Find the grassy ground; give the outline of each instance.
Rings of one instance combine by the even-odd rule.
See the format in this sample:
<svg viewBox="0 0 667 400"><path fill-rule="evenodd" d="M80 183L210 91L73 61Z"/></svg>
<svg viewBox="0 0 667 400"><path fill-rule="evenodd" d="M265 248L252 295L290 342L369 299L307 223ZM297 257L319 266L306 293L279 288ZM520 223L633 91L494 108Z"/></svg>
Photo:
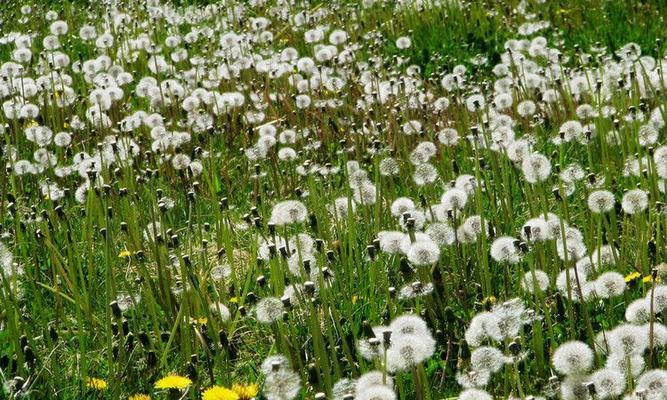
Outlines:
<svg viewBox="0 0 667 400"><path fill-rule="evenodd" d="M274 154L259 160L248 159L243 151L258 141L258 126L245 122L241 111L218 115L210 108L213 129L194 130L191 118L178 104L152 106L149 99L134 95L140 77L168 78L170 73L151 74L149 57L142 52L134 62L118 62L135 76L123 99L108 110L113 126L104 128L85 119L92 83L75 74L72 86L81 97L63 109L44 102L38 117L15 120L2 116L5 155L15 146L20 158L32 159L35 144L23 136L33 124L49 126L54 133L71 129L73 114L84 118L86 127L74 134L71 147L53 149L59 161L69 162L80 150L92 154L107 135L122 137L115 125L136 109L160 112L170 130L187 130L192 140L166 155L184 154L201 161L205 172L197 177L171 167L152 146L151 128L144 126L131 134L141 150L132 161L100 169L105 184L88 190L84 202L75 201L80 175L61 179L49 168L43 177L2 172L0 219L2 239L24 271L21 296L11 288L17 282L3 278L0 343L4 384L23 378L32 398L124 398L143 391L157 398L201 398L199 388L263 381L266 374L259 365L268 355L287 354L302 383L302 399L324 391L331 399L334 382L382 367L382 360L368 361L357 355L356 341L367 336L369 327L389 323L406 311L423 315L438 343L436 352L417 368L394 375L399 399L439 399L455 396L462 390L453 377L469 364L470 348L462 338L474 315L519 295L542 316L499 345L507 355L519 343L529 362L506 366L487 387L499 398L541 392L555 373L548 358L561 343L575 338L593 344L595 332L623 323L628 303L650 292L651 268L665 259L664 199L652 164L645 174L622 176L623 165L635 154L647 156L651 150L637 143L639 124L623 118L630 107L648 112L666 105L664 92L645 95L636 84L601 101L596 93L576 97L561 87L561 100L552 106L540 103L539 94L518 87L512 92L516 100L510 111L518 137L535 136L535 149L551 159L554 173L548 182L532 186L506 154L476 147L464 137L475 127L483 127L489 116L465 106L465 100L477 87L492 90L492 69L501 59L505 44L525 21L548 21L551 26L540 33L569 59L565 68L570 72L587 67L571 60L604 47L608 56L627 42L637 42L645 53L660 59L664 53L666 2L602 1L567 1L527 2L533 13L517 13L518 1L469 1L461 8L449 5L401 10L382 4L354 13L332 11L325 19L332 27L342 27L360 44L358 60L382 60L372 71L389 81L405 74L405 65L396 66L399 56L420 67L426 92L444 96L439 79L459 64L467 65L473 89L451 94L452 107L438 115L429 109L404 107L408 100L400 98L368 111L357 107L365 88L359 81L342 92L323 90L312 96L328 100L340 94L343 105L335 109L297 109L290 100L262 102L266 122L279 120L279 128L312 129L312 136L297 145L298 161L285 163ZM590 251L609 242L621 249L618 270L624 276L636 272L647 281L629 279L630 289L618 299L581 304L554 290L532 295L521 288L521 275L538 267L547 271L552 281L574 261L559 259L556 244L532 244L519 266L493 261L489 255L491 240L502 235L519 235L526 220L550 211L581 231ZM394 199L407 195L421 208L439 202L445 186L465 172L486 186L470 193L467 208L449 218L458 226L469 216L482 214L497 233L480 241L443 248L439 262L424 268L410 266L406 257L369 250L379 231L402 229L388 210ZM257 321L256 301L270 297L281 298L287 285L302 283L305 278L288 274L286 256L258 260L258 237L269 240L304 232L321 241L322 250L315 253L317 293L303 292L301 302L270 326ZM591 188L580 182L573 196L564 195L557 172L574 162L601 179L620 201L625 191L639 187L651 194L649 211L639 216L623 215L619 209L609 219L592 214L586 205ZM38 2L29 21L20 21L20 4L1 2L2 35L11 32L38 33L32 50L39 53L46 30L45 11L52 8L76 30L86 20L101 28L105 9L97 2ZM597 107L609 105L619 110L621 144L614 147L597 136L590 146L556 146L551 140L565 121L577 118L576 107L590 103ZM409 160L417 142L437 142L441 123L458 128L461 138L459 147L439 146L433 162L440 176L437 185L416 185ZM347 161L359 161L377 187L380 200L345 217L332 216L327 206L337 197L354 198ZM274 79L246 70L237 78L219 83L214 89L223 92L297 94L285 79ZM302 223L274 228L268 225L275 204L284 199L300 199L307 205L308 215ZM289 24L275 23L273 44L260 46L264 50L293 46L301 55L314 52L301 31L292 32ZM171 33L167 22L152 23L137 2L131 2L141 26L128 25L127 35L149 34L159 44ZM390 287L401 289L416 281L435 285L434 295L408 300L391 297ZM155 381L173 371L192 379L190 392L155 390ZM72 61L96 57L96 48L74 37L61 43ZM529 98L541 104L540 122L520 117L515 103ZM339 173L299 175L296 169L306 161L341 168ZM379 162L391 153L404 168L396 177L381 177ZM56 202L41 192L44 182L57 182L70 192ZM120 312L112 303L127 293L141 293L141 303ZM200 40L187 47L191 54L211 55L218 41ZM403 123L415 119L425 121L424 135L401 136ZM222 283L209 280L211 268L229 264L233 274ZM599 115L585 120L603 133L615 127L612 119ZM652 349L647 364L664 368L665 352ZM230 309L231 317L222 319L208 307L218 301ZM370 123L382 125L378 131L363 136L351 132ZM0 44L0 62L10 61L14 45ZM298 5L311 12L331 7L329 1ZM110 386L101 391L85 379L102 377ZM410 36L412 47L398 50L396 38ZM373 43L362 35L375 30L386 39ZM337 7L355 9L358 2L336 2ZM36 61L28 65L33 75L43 74ZM318 268L328 268L336 278L326 285L327 274ZM664 128L654 146L664 144ZM211 69L227 62L218 57ZM595 367L605 364L597 353ZM486 64L472 61L482 55ZM173 4L202 5L197 1Z"/></svg>

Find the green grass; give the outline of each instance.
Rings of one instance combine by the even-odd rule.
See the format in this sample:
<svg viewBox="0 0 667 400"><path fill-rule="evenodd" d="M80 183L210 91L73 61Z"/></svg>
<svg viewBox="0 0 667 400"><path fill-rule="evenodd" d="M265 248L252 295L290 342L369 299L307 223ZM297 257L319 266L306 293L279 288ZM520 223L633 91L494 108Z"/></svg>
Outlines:
<svg viewBox="0 0 667 400"><path fill-rule="evenodd" d="M552 107L540 103L539 92L513 88L514 103L531 98L540 104L542 121L521 118L515 109L507 111L516 121L516 137L535 136L535 150L551 158L553 173L545 183L528 184L521 170L502 153L475 147L465 137L488 117L468 110L463 101L473 92L444 93L438 78L460 63L468 67L471 87L485 87L490 97L495 77L490 71L526 17L512 11L520 3L472 0L461 9L453 6L398 11L379 5L359 12L357 21L333 12L324 19L334 28L344 28L360 44L359 61L382 57L383 67L369 69L386 80L399 76L410 63L420 67L427 93L450 98L451 108L437 115L425 107L406 108L404 97L367 110L356 107L364 86L354 81L340 94L343 105L335 109L296 109L290 96L297 94L284 77L273 80L249 70L214 87L221 92L235 91L241 81L246 92L286 94L286 99L267 102L265 122L280 119L280 128L310 128L310 139L299 139L297 161L284 163L273 153L259 161L249 160L243 152L258 140L256 125L244 122L241 110L218 116L210 106L201 110L212 114L213 129L198 131L189 125L187 113L177 105L157 105L169 130L187 131L193 140L166 154L182 153L202 161L204 173L195 177L175 170L154 152L147 154L153 140L148 126L127 135L89 122L73 136L72 147L53 149L60 162L69 162L77 151L92 153L107 135L131 136L142 149L131 163L120 162L99 172L107 186L89 190L83 204L73 198L82 177L60 178L51 170L35 176L1 172L0 179L0 240L24 269L21 296L12 287L17 281L3 278L0 293L0 351L4 383L18 375L29 382L30 399L124 399L135 393L151 393L154 398L181 398L182 394L153 390L155 381L173 371L191 377L194 386L182 398L199 399L201 390L216 384L264 382L260 364L268 355L285 354L302 381L301 398L313 398L318 391L330 395L335 381L384 367L358 356L355 342L366 337L369 326L388 324L402 313L422 313L438 343L435 354L414 368L394 376L399 399L437 399L455 397L461 390L453 376L470 362L470 349L462 337L474 314L517 296L544 318L523 327L515 342L529 355L516 372L508 365L487 386L500 399L525 389L526 394L542 392L552 374L550 355L565 340L593 341L593 333L622 323L628 303L650 293L651 284L635 279L620 298L577 303L554 289L533 296L520 288L523 273L541 268L553 279L573 263L558 258L555 241L532 244L520 263L510 265L490 259L490 244L497 235L519 236L526 220L552 211L580 230L589 252L601 244L614 243L622 253L614 269L625 275L635 272L646 278L667 254L663 194L653 167L635 177L620 174L630 155L648 156L652 150L638 144L639 123L619 121L620 145L612 146L603 138L613 127L613 119L601 116L589 118L599 133L588 145L551 143L562 123L576 117L576 105L615 106L621 120L629 108L652 110L666 105L665 92L643 98L636 84L601 101L596 93L576 99L565 85L558 88L563 99ZM628 42L637 42L645 53L659 59L664 53L665 2L577 1L554 0L535 6L535 19L551 22L543 36L570 59L564 68L585 68L573 60L599 43L609 54ZM473 243L443 247L437 264L411 267L405 257L368 249L381 230L400 230L388 208L397 197L408 196L419 206L438 203L446 185L465 172L484 182L484 188L469 193L468 205L447 222L459 226L467 217L482 214L496 234ZM285 257L257 260L258 237L291 236L303 232L321 241L322 249L313 256L317 269L326 268L336 276L329 285L317 274L318 292L305 294L279 321L269 325L258 322L253 311L259 299L282 296L285 286L306 280L288 273ZM582 180L571 197L558 190L558 171L575 162L604 182L619 203L625 191L639 187L651 194L648 210L635 217L619 211L600 216L587 210L588 189ZM25 129L34 123L50 127L54 133L71 129L71 115L85 116L91 83L73 73L73 86L82 97L63 109L45 103L35 121L11 120L1 113L3 149L15 146L20 158L31 159L38 146L25 138ZM104 11L99 2L38 2L30 22L19 22L17 4L0 3L1 35L15 31L38 33L33 50L41 51L48 24L42 17L47 9L57 9L75 33L84 20L102 28ZM327 207L335 197L352 198L347 161L358 160L379 192L377 204L357 206L356 214L335 219ZM134 94L139 78L150 74L163 81L168 74L151 74L146 53L135 61L119 63L136 77L121 100L108 110L114 125L130 112L150 109L149 101ZM432 163L440 174L436 185L416 185L409 153L424 140L438 143ZM272 230L268 223L275 203L288 199L302 199L309 213L303 222ZM293 32L290 25L277 22L271 27L277 38L267 49L292 46L302 54L313 53L300 31ZM415 281L434 284L433 295L400 301L389 294ZM175 29L162 21L141 27L128 26L127 36L148 32L161 43ZM96 57L98 51L75 37L62 46L72 60ZM331 176L299 175L295 169L305 161L341 168ZM436 132L443 123L460 131L460 145L450 148L439 144ZM123 293L141 293L140 304L118 314L110 303ZM49 200L39 189L45 178L71 191L59 201ZM379 176L379 161L391 153L403 166L395 177ZM210 55L218 48L215 40L201 40L187 47L191 54ZM423 135L401 135L401 125L414 118L425 122ZM232 267L232 276L222 283L209 278L212 267L227 263ZM212 314L209 304L223 302L232 312L228 322ZM85 387L86 377L104 378L110 386L104 392ZM159 240L146 240L145 231L154 220L161 224ZM665 368L665 351L655 349L647 363ZM352 132L370 122L381 124L377 132L363 135ZM384 38L371 46L362 35L375 28ZM397 50L395 40L407 34L413 42L408 50ZM9 61L14 47L1 45L0 62ZM332 6L326 1L300 6L312 11ZM312 96L328 100L339 94L323 89ZM477 67L470 60L481 54L489 61ZM135 18L147 21L146 10L134 8ZM336 2L347 13L357 2ZM397 68L394 56L407 58L410 62ZM502 350L508 353L514 338L506 338ZM172 289L179 284L190 289L175 295ZM488 142L491 133L486 127L479 134ZM654 147L664 144L664 127ZM165 197L173 200L174 208L164 207ZM31 74L38 74L35 61L29 67ZM185 35L190 27L185 23L178 32Z"/></svg>

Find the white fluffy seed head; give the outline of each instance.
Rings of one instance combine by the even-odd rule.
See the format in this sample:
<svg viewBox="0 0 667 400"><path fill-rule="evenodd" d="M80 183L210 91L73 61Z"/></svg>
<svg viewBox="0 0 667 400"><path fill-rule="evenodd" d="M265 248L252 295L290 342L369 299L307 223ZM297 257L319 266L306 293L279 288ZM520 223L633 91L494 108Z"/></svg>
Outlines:
<svg viewBox="0 0 667 400"><path fill-rule="evenodd" d="M434 265L438 260L440 255L440 250L437 244L430 240L424 241L417 241L411 245L407 253L408 261L416 266Z"/></svg>
<svg viewBox="0 0 667 400"><path fill-rule="evenodd" d="M493 397L489 393L484 390L480 389L467 389L460 393L457 400L493 400Z"/></svg>
<svg viewBox="0 0 667 400"><path fill-rule="evenodd" d="M516 264L521 260L521 256L517 244L518 241L515 238L507 236L503 236L494 240L491 246L490 253L492 258L499 263L503 263Z"/></svg>
<svg viewBox="0 0 667 400"><path fill-rule="evenodd" d="M393 385L393 379L389 376L384 375L381 371L371 371L363 374L357 379L356 388L357 393L363 392L369 388L381 385L391 388Z"/></svg>
<svg viewBox="0 0 667 400"><path fill-rule="evenodd" d="M551 163L547 157L538 153L533 153L523 158L522 163L522 169L526 180L530 183L536 183L545 181L549 176L551 172Z"/></svg>
<svg viewBox="0 0 667 400"><path fill-rule="evenodd" d="M399 217L403 215L403 213L416 209L414 201L412 199L405 197L400 197L393 201L390 208L391 214L395 217Z"/></svg>
<svg viewBox="0 0 667 400"><path fill-rule="evenodd" d="M649 341L648 332L644 329L642 327L630 324L621 324L608 333L607 338L609 347L612 352L629 355L632 354L641 354L648 347Z"/></svg>
<svg viewBox="0 0 667 400"><path fill-rule="evenodd" d="M396 400L397 396L393 389L387 386L383 385L375 385L367 387L364 391L359 392L358 390L355 400Z"/></svg>
<svg viewBox="0 0 667 400"><path fill-rule="evenodd" d="M629 304L626 309L625 313L625 317L627 321L633 324L638 325L646 323L650 321L651 317L651 312L650 299L645 298L641 298L634 301Z"/></svg>
<svg viewBox="0 0 667 400"><path fill-rule="evenodd" d="M609 346L612 352L608 357L606 361L605 368L615 370L620 372L627 376L630 373L634 377L639 376L644 369L645 365L644 357L638 354L626 355L620 352L613 352L613 347Z"/></svg>
<svg viewBox="0 0 667 400"><path fill-rule="evenodd" d="M667 371L662 369L653 369L646 372L640 376L637 382L637 389L643 389L647 391L648 397L650 399L665 399L667 395Z"/></svg>
<svg viewBox="0 0 667 400"><path fill-rule="evenodd" d="M606 299L621 295L625 290L626 285L624 277L620 273L613 271L602 273L595 281L595 291L598 297Z"/></svg>
<svg viewBox="0 0 667 400"><path fill-rule="evenodd" d="M641 212L645 210L648 206L648 195L646 191L639 189L635 189L629 191L624 195L621 203L623 211L628 214L636 214Z"/></svg>
<svg viewBox="0 0 667 400"><path fill-rule="evenodd" d="M473 317L465 333L465 339L468 344L473 347L477 347L489 340L497 342L502 341L503 336L500 327L500 321L497 316L490 312L482 312Z"/></svg>
<svg viewBox="0 0 667 400"><path fill-rule="evenodd" d="M488 346L481 346L472 351L471 356L471 368L474 370L487 370L493 373L499 372L506 362L506 358L500 350L494 347Z"/></svg>
<svg viewBox="0 0 667 400"><path fill-rule="evenodd" d="M456 236L455 231L449 224L442 222L436 222L430 224L425 231L425 232L437 245L441 247L453 245L455 242Z"/></svg>
<svg viewBox="0 0 667 400"><path fill-rule="evenodd" d="M614 195L610 191L604 190L597 190L590 193L588 197L587 204L590 211L594 213L604 213L613 210L615 203Z"/></svg>
<svg viewBox="0 0 667 400"><path fill-rule="evenodd" d="M269 324L274 322L282 318L282 314L285 310L283 302L279 299L275 297L266 297L259 301L256 307L256 317L259 322Z"/></svg>
<svg viewBox="0 0 667 400"><path fill-rule="evenodd" d="M623 394L626 386L626 379L623 373L612 369L601 369L591 375L590 380L594 385L598 399L613 399Z"/></svg>
<svg viewBox="0 0 667 400"><path fill-rule="evenodd" d="M525 273L521 281L521 285L524 290L532 294L536 293L538 287L541 292L545 292L549 287L550 283L550 279L547 273L541 270L537 270L533 271L529 271Z"/></svg>
<svg viewBox="0 0 667 400"><path fill-rule="evenodd" d="M279 226L302 222L307 218L308 212L305 205L301 202L296 200L288 200L277 203L273 208L269 222Z"/></svg>
<svg viewBox="0 0 667 400"><path fill-rule="evenodd" d="M394 338L392 334L391 345L387 352L387 370L393 373L409 369L421 363L433 355L435 348L435 341L430 334L421 334L417 335L400 335Z"/></svg>
<svg viewBox="0 0 667 400"><path fill-rule="evenodd" d="M594 356L593 352L587 344L580 341L570 341L559 346L553 354L552 363L555 370L560 373L566 375L579 375L585 373L590 370L593 364Z"/></svg>

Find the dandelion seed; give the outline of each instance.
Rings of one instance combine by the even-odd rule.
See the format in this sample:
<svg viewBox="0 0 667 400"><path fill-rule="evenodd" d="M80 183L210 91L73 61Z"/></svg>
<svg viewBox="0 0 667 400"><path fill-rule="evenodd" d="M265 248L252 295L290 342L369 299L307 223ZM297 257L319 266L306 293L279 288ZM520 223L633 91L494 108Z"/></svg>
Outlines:
<svg viewBox="0 0 667 400"><path fill-rule="evenodd" d="M637 389L643 389L647 391L647 398L664 398L667 393L667 371L660 369L654 369L646 372L640 376L637 382Z"/></svg>
<svg viewBox="0 0 667 400"><path fill-rule="evenodd" d="M611 271L601 274L595 281L595 291L598 297L606 299L619 296L625 291L626 286L624 277L619 273Z"/></svg>
<svg viewBox="0 0 667 400"><path fill-rule="evenodd" d="M628 355L641 353L648 347L649 341L647 332L638 326L627 324L618 325L618 326L608 333L608 340L609 346L613 351Z"/></svg>
<svg viewBox="0 0 667 400"><path fill-rule="evenodd" d="M440 130L437 135L439 142L446 146L456 146L458 142L459 138L459 134L455 129L451 128L445 128Z"/></svg>
<svg viewBox="0 0 667 400"><path fill-rule="evenodd" d="M413 181L419 186L423 186L427 184L435 182L438 177L438 173L435 167L428 163L420 163L415 166L415 170L413 176Z"/></svg>
<svg viewBox="0 0 667 400"><path fill-rule="evenodd" d="M418 241L411 245L407 253L408 260L415 266L420 266L433 265L439 260L440 254L440 249L434 242L430 240Z"/></svg>
<svg viewBox="0 0 667 400"><path fill-rule="evenodd" d="M523 158L522 165L522 169L526 180L530 183L536 183L545 181L549 176L551 172L551 164L547 157L538 153L534 153Z"/></svg>
<svg viewBox="0 0 667 400"><path fill-rule="evenodd" d="M347 395L355 396L356 392L356 380L344 378L337 381L334 385L332 389L332 397L335 399L343 399Z"/></svg>
<svg viewBox="0 0 667 400"><path fill-rule="evenodd" d="M392 216L397 217L402 216L404 213L415 209L415 204L411 199L404 197L395 199L390 208Z"/></svg>
<svg viewBox="0 0 667 400"><path fill-rule="evenodd" d="M505 357L502 352L494 347L486 346L479 347L472 351L471 356L471 367L475 370L487 370L493 373L500 371L505 363Z"/></svg>
<svg viewBox="0 0 667 400"><path fill-rule="evenodd" d="M550 283L550 279L547 273L543 272L545 271L538 270L533 271L529 271L525 273L521 282L522 288L532 294L536 293L536 289L539 288L540 292L545 292L549 287Z"/></svg>
<svg viewBox="0 0 667 400"><path fill-rule="evenodd" d="M274 297L266 297L258 302L256 308L256 312L257 320L262 323L270 324L279 320L282 318L282 315L285 310L283 302L279 299Z"/></svg>
<svg viewBox="0 0 667 400"><path fill-rule="evenodd" d="M302 202L294 200L288 200L276 204L273 208L269 222L279 226L302 222L306 220L308 212L306 208Z"/></svg>
<svg viewBox="0 0 667 400"><path fill-rule="evenodd" d="M465 333L465 340L470 346L477 347L487 340L492 340L498 342L502 341L503 335L500 326L500 319L494 314L490 312L482 312L473 317Z"/></svg>
<svg viewBox="0 0 667 400"><path fill-rule="evenodd" d="M437 223L431 223L425 231L426 234L440 247L449 246L454 244L456 238L454 229L446 223L439 222L441 223L435 222Z"/></svg>
<svg viewBox="0 0 667 400"><path fill-rule="evenodd" d="M616 398L624 393L626 385L626 379L624 375L618 371L606 369L602 369L592 374L590 378L595 387L597 397L601 399Z"/></svg>
<svg viewBox="0 0 667 400"><path fill-rule="evenodd" d="M396 41L396 46L397 48L402 50L407 49L411 46L411 41L409 37L402 36L404 37L399 37Z"/></svg>
<svg viewBox="0 0 667 400"><path fill-rule="evenodd" d="M514 264L518 263L521 259L515 239L511 237L505 236L496 239L492 244L490 252L491 256L495 261L500 262L506 262L510 264Z"/></svg>
<svg viewBox="0 0 667 400"><path fill-rule="evenodd" d="M296 397L301 389L299 376L297 373L283 369L269 373L264 381L263 392L268 400L290 400Z"/></svg>
<svg viewBox="0 0 667 400"><path fill-rule="evenodd" d="M397 399L395 392L390 388L386 386L382 385L374 385L366 388L362 391L357 391L357 395L355 396L355 400L393 400Z"/></svg>
<svg viewBox="0 0 667 400"><path fill-rule="evenodd" d="M456 380L459 385L466 389L482 388L487 385L491 377L490 371L486 370L472 370L464 373L457 372L456 376Z"/></svg>
<svg viewBox="0 0 667 400"><path fill-rule="evenodd" d="M466 204L468 198L467 193L463 190L457 188L453 188L448 190L443 194L441 198L441 202L446 209L451 210L460 210L464 208Z"/></svg>
<svg viewBox="0 0 667 400"><path fill-rule="evenodd" d="M641 355L637 354L626 355L621 352L613 352L614 347L610 344L610 349L612 349L612 353L608 357L604 368L618 371L622 373L626 376L629 374L634 377L639 376L645 367L645 363L644 359Z"/></svg>
<svg viewBox="0 0 667 400"><path fill-rule="evenodd" d="M562 400L591 400L590 394L586 384L586 376L573 375L566 378L562 383L560 387L560 395Z"/></svg>
<svg viewBox="0 0 667 400"><path fill-rule="evenodd" d="M493 397L487 392L483 390L479 389L467 389L460 393L457 399L460 400L493 400Z"/></svg>
<svg viewBox="0 0 667 400"><path fill-rule="evenodd" d="M644 191L640 189L636 189L627 192L623 197L622 202L622 208L625 213L630 214L635 214L639 213L643 211L647 208L648 204L648 194Z"/></svg>
<svg viewBox="0 0 667 400"><path fill-rule="evenodd" d="M625 313L625 317L627 321L633 324L637 325L647 323L651 319L651 315L650 300L643 298L634 301L627 306Z"/></svg>
<svg viewBox="0 0 667 400"><path fill-rule="evenodd" d="M280 355L273 355L275 356L270 356L265 359L261 365L261 369L264 374L270 374L276 366L280 369L289 369L290 365L288 360L286 356Z"/></svg>
<svg viewBox="0 0 667 400"><path fill-rule="evenodd" d="M570 341L559 346L554 352L552 362L555 370L565 375L579 375L590 370L593 364L593 353L589 346L582 342L578 341Z"/></svg>
<svg viewBox="0 0 667 400"><path fill-rule="evenodd" d="M393 379L385 374L379 371L371 371L363 374L357 379L356 388L356 392L359 393L366 391L369 388L377 386L385 386L389 388L393 387Z"/></svg>

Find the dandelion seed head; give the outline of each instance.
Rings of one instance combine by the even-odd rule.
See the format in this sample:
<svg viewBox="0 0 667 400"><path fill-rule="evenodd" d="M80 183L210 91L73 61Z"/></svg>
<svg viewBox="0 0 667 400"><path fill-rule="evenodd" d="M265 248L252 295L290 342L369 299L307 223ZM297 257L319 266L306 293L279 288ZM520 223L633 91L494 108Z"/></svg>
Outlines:
<svg viewBox="0 0 667 400"><path fill-rule="evenodd" d="M466 389L471 389L475 388L480 389L487 385L490 380L491 376L491 372L487 370L468 370L470 371L463 372L457 371L456 376L456 380L459 385Z"/></svg>
<svg viewBox="0 0 667 400"><path fill-rule="evenodd" d="M651 319L650 299L642 298L634 301L630 303L627 307L625 311L625 317L627 321L633 324L638 325L646 323Z"/></svg>
<svg viewBox="0 0 667 400"><path fill-rule="evenodd" d="M502 341L503 335L500 326L500 320L493 312L483 312L477 314L472 318L468 327L465 332L465 341L471 346L476 347L480 346L486 341L490 340L498 342Z"/></svg>
<svg viewBox="0 0 667 400"><path fill-rule="evenodd" d="M456 238L455 231L449 224L442 222L436 222L429 224L425 231L425 232L430 238L435 243L440 247L449 246L454 244Z"/></svg>
<svg viewBox="0 0 667 400"><path fill-rule="evenodd" d="M590 378L594 385L596 391L596 395L601 399L615 398L623 394L626 386L626 378L621 372L610 369L602 369L593 373Z"/></svg>
<svg viewBox="0 0 667 400"><path fill-rule="evenodd" d="M392 334L391 345L387 352L387 367L388 371L393 373L406 370L422 362L431 356L435 350L435 342L429 334L411 334L409 335L399 335L395 337Z"/></svg>
<svg viewBox="0 0 667 400"><path fill-rule="evenodd" d="M521 258L515 238L507 236L496 238L492 243L490 252L491 256L495 261L500 263L505 262L511 264L515 264L519 262Z"/></svg>
<svg viewBox="0 0 667 400"><path fill-rule="evenodd" d="M550 279L547 273L543 271L539 270L529 271L525 273L521 282L522 288L532 294L536 293L538 287L543 294L549 287L550 285Z"/></svg>
<svg viewBox="0 0 667 400"><path fill-rule="evenodd" d="M446 209L451 210L460 210L464 208L467 202L468 198L466 191L455 187L447 190L441 197L441 202Z"/></svg>
<svg viewBox="0 0 667 400"><path fill-rule="evenodd" d="M458 394L458 400L493 400L493 397L489 393L484 390L480 389L467 389Z"/></svg>
<svg viewBox="0 0 667 400"><path fill-rule="evenodd" d="M393 387L393 379L392 377L382 373L381 371L371 371L363 374L357 379L356 388L356 392L359 393L364 392L366 389L377 386L385 386L389 388Z"/></svg>
<svg viewBox="0 0 667 400"><path fill-rule="evenodd" d="M530 183L536 183L545 181L551 175L551 163L547 157L538 153L533 153L523 158L522 163L522 169L526 180Z"/></svg>
<svg viewBox="0 0 667 400"><path fill-rule="evenodd" d="M414 265L419 266L432 265L436 263L440 256L440 250L437 244L430 240L417 241L410 246L407 255L408 261Z"/></svg>
<svg viewBox="0 0 667 400"><path fill-rule="evenodd" d="M645 367L645 362L643 357L638 354L633 354L627 355L622 352L614 352L614 346L610 343L611 354L608 357L605 364L605 368L608 369L615 370L622 373L627 376L630 373L634 377L639 376Z"/></svg>
<svg viewBox="0 0 667 400"><path fill-rule="evenodd" d="M625 291L626 285L623 275L614 271L602 273L595 281L595 291L598 297L605 299L620 296Z"/></svg>
<svg viewBox="0 0 667 400"><path fill-rule="evenodd" d="M575 375L567 377L561 384L560 389L560 395L562 400L591 400L590 394L588 389L585 383L587 382L585 376Z"/></svg>
<svg viewBox="0 0 667 400"><path fill-rule="evenodd" d="M482 346L473 350L471 354L471 366L473 370L487 370L493 373L500 371L505 363L506 359L502 351L494 347L488 346Z"/></svg>
<svg viewBox="0 0 667 400"><path fill-rule="evenodd" d="M279 226L302 222L307 218L308 212L305 206L302 202L295 200L289 200L280 202L275 205L272 210L269 222Z"/></svg>
<svg viewBox="0 0 667 400"><path fill-rule="evenodd" d="M621 205L624 212L628 214L636 214L641 212L645 210L648 206L648 194L643 190L639 189L635 189L627 192L623 197Z"/></svg>
<svg viewBox="0 0 667 400"><path fill-rule="evenodd" d="M552 360L552 364L555 370L560 373L566 375L579 375L588 371L593 367L593 352L587 344L579 341L571 341L560 345L554 352Z"/></svg>
<svg viewBox="0 0 667 400"><path fill-rule="evenodd" d="M301 381L299 375L295 372L285 369L280 369L277 371L272 371L268 373L264 382L263 391L264 394L268 400L291 400L297 396L301 389Z"/></svg>
<svg viewBox="0 0 667 400"><path fill-rule="evenodd" d="M644 372L639 378L637 382L637 389L643 389L647 391L648 398L653 398L655 395L658 398L662 397L664 399L667 394L667 371L660 369L654 369Z"/></svg>
<svg viewBox="0 0 667 400"><path fill-rule="evenodd" d="M628 324L621 324L608 333L607 337L610 349L615 352L628 355L635 354L641 354L648 346L649 342L648 333L639 326Z"/></svg>
<svg viewBox="0 0 667 400"><path fill-rule="evenodd" d="M284 306L281 300L277 298L273 297L267 297L260 300L256 306L256 312L257 320L262 323L269 324L277 321L282 318L282 314L285 310Z"/></svg>

